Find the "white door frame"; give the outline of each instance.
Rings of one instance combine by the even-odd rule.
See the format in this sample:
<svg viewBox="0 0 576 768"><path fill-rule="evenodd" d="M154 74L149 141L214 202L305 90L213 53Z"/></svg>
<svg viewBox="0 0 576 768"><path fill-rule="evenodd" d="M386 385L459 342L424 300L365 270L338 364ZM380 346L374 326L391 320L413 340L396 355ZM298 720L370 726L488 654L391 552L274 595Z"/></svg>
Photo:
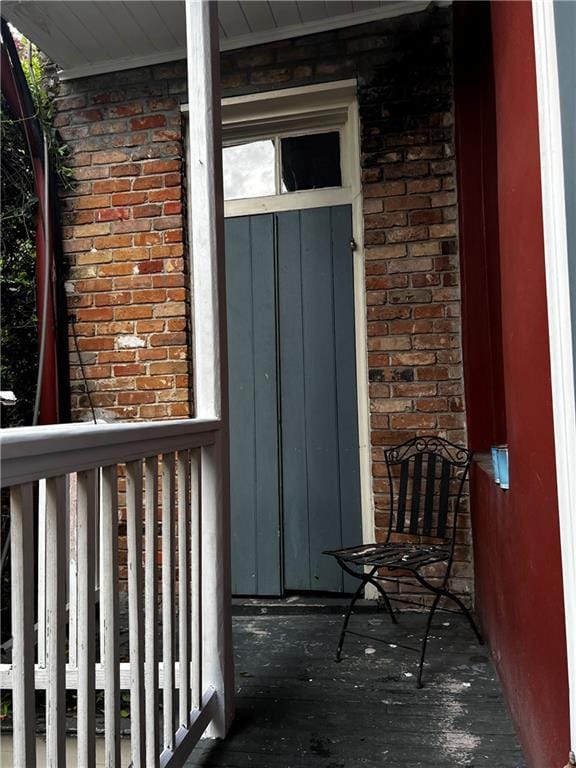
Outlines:
<svg viewBox="0 0 576 768"><path fill-rule="evenodd" d="M536 63L545 259L555 444L557 484L562 560L568 669L570 720L570 765L576 765L576 472L576 392L574 384L574 357L572 343L572 324L575 319L576 307L570 307L569 274L559 82L554 13L553 3L549 0L532 0Z"/></svg>
<svg viewBox="0 0 576 768"><path fill-rule="evenodd" d="M356 246L353 259L358 431L362 529L363 543L373 542L375 533L374 524L370 427L364 237L360 153L359 115L356 95L357 80L349 80L333 82L227 98L222 100L223 143L238 143L238 139L251 139L284 133L304 133L335 128L341 131L342 187L337 189L316 190L225 202L225 216L251 215L269 212L351 204L353 236Z"/></svg>

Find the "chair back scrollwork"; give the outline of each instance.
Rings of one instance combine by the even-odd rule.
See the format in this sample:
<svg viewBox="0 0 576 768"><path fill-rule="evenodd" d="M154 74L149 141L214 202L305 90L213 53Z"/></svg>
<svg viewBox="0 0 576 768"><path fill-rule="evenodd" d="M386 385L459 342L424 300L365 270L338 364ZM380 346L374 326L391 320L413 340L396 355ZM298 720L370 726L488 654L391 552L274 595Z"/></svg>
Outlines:
<svg viewBox="0 0 576 768"><path fill-rule="evenodd" d="M388 541L396 534L411 535L417 540L423 538L454 539L458 515L461 505L464 486L472 459L472 452L443 438L435 436L420 436L385 451L385 457L390 491Z"/></svg>

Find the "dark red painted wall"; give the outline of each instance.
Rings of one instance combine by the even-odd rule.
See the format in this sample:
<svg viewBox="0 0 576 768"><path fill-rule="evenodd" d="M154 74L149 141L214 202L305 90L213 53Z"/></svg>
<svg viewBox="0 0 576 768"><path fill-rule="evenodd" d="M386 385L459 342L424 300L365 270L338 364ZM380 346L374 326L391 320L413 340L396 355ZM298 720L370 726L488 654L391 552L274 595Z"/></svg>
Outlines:
<svg viewBox="0 0 576 768"><path fill-rule="evenodd" d="M500 270L502 361L507 440L510 454L510 491L501 491L482 467L476 465L472 478L472 507L478 612L488 639L530 768L562 768L568 755L568 698L565 635L555 471L541 204L535 63L531 8L530 2L492 2L491 12L497 164L495 178L499 222L495 232L483 231L485 254L499 250ZM474 211L469 207L462 219L462 252L466 262L467 224ZM464 368L469 377L473 372L469 355ZM469 419L476 424L483 414L476 411ZM474 292L479 286L467 282L467 293ZM468 350L473 349L473 339L467 338ZM460 128L466 132L466 122L461 120ZM466 209L466 195L460 201ZM482 404L479 398L469 406Z"/></svg>
<svg viewBox="0 0 576 768"><path fill-rule="evenodd" d="M454 5L454 59L456 139L462 283L462 334L464 359L466 367L465 388L469 445L476 451L488 451L491 445L504 443L506 439L505 394L502 352L501 295L499 264L496 129L494 117L495 105L489 6L487 2L459 2Z"/></svg>

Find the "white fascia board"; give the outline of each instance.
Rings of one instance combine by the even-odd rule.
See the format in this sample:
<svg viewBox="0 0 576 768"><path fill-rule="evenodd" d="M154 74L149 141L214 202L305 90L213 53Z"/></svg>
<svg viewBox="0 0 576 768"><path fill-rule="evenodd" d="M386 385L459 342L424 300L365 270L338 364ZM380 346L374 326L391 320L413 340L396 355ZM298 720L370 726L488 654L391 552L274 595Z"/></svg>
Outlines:
<svg viewBox="0 0 576 768"><path fill-rule="evenodd" d="M97 75L110 73L176 61L186 59L186 49L181 47L168 51L156 52L142 56L125 57L117 59L110 59L95 63L81 66L62 69L58 71L58 76L61 81L74 80Z"/></svg>
<svg viewBox="0 0 576 768"><path fill-rule="evenodd" d="M376 9L309 22L296 25L267 30L260 33L250 34L229 38L225 38L220 41L220 50L225 51L238 49L291 38L310 35L322 32L355 26L383 19L420 12L432 4L431 0L399 0L399 2L389 4Z"/></svg>
<svg viewBox="0 0 576 768"><path fill-rule="evenodd" d="M576 764L576 478L574 471L576 463L576 395L574 379L574 359L572 343L572 323L576 321L576 307L570 306L569 271L559 84L554 13L552 0L532 0L537 82L543 219L548 318L558 501L562 559L568 671L570 720L570 764Z"/></svg>
<svg viewBox="0 0 576 768"><path fill-rule="evenodd" d="M225 52L264 44L363 24L384 19L421 12L433 4L432 0L399 0L398 2L367 11L354 13L296 25L278 28L220 40L220 51ZM187 49L180 47L169 51L155 52L146 56L126 57L79 66L61 69L58 76L62 80L70 80L185 59ZM435 3L442 7L451 4L451 0L447 2Z"/></svg>

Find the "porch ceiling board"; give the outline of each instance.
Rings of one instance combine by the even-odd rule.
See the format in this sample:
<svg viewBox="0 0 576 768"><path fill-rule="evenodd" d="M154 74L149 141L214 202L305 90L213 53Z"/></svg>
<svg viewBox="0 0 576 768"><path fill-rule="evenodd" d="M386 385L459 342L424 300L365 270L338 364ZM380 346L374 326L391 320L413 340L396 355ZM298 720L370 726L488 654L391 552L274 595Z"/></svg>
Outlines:
<svg viewBox="0 0 576 768"><path fill-rule="evenodd" d="M181 59L186 57L185 24L185 8L183 0L53 0L3 0L2 15L22 33L31 40L60 67L63 80ZM219 13L221 50L229 50L368 22L374 20L421 11L431 4L430 0L255 0L219 0L218 5Z"/></svg>

